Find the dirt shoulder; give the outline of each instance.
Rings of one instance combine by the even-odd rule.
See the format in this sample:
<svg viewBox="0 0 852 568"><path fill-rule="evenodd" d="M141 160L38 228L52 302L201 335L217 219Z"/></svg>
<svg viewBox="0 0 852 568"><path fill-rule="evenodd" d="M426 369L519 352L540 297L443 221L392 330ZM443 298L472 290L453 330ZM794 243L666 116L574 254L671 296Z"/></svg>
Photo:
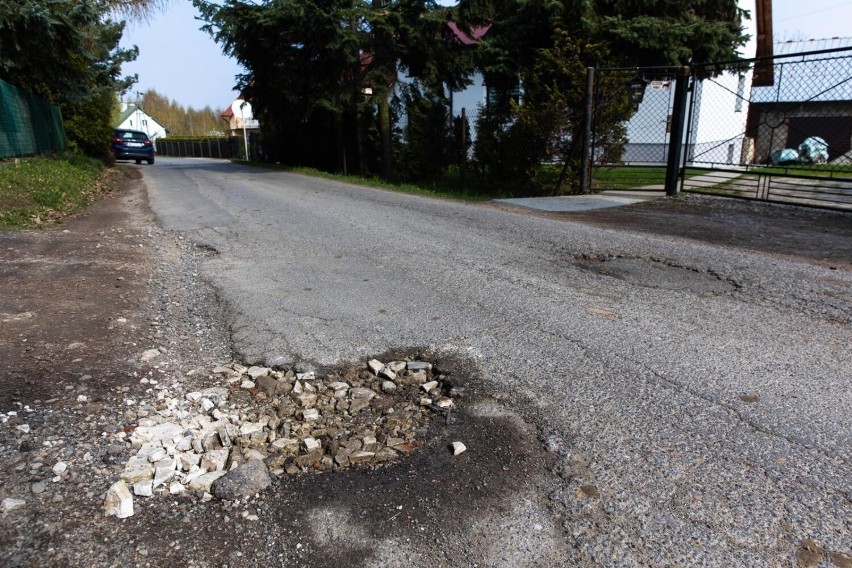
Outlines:
<svg viewBox="0 0 852 568"><path fill-rule="evenodd" d="M505 206L500 207L543 217L662 236L687 239L736 249L749 250L811 263L827 265L846 270L852 269L852 213L772 204L706 196L683 195L677 198L664 198L624 207L614 207L581 212L535 212L517 207Z"/></svg>
<svg viewBox="0 0 852 568"><path fill-rule="evenodd" d="M146 324L138 318L147 296L147 276L152 268L150 254L145 248L145 239L130 225L125 200L136 202L142 199L138 187L123 195L115 193L100 200L87 210L48 230L0 233L0 277L3 283L3 293L0 297L0 317L2 321L2 340L0 354L6 363L3 380L0 384L0 408L12 409L16 403L32 404L64 396L67 384L76 384L81 376L98 374L98 384L108 387L126 383L127 344L139 341L140 329ZM139 181L138 174L126 181L135 186Z"/></svg>

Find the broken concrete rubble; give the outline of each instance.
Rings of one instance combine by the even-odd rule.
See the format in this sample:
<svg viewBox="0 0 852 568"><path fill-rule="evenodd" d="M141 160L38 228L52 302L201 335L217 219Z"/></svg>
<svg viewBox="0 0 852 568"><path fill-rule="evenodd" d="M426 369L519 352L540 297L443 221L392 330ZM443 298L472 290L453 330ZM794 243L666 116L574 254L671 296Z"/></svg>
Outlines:
<svg viewBox="0 0 852 568"><path fill-rule="evenodd" d="M227 384L182 394L179 385L155 385L151 392L156 398L156 411L142 413L129 434L118 434L137 453L126 462L120 482L131 486L137 497L165 494L177 495L189 491L207 500L211 492L224 499L259 491L265 476L342 470L351 467L376 467L408 455L418 447L430 419L454 403L448 396L453 386L445 376L433 373L433 365L419 361L393 361L386 363L373 359L362 365L325 375L234 364L215 366L210 377ZM126 512L127 504L121 502L112 509ZM422 398L424 391L439 402Z"/></svg>

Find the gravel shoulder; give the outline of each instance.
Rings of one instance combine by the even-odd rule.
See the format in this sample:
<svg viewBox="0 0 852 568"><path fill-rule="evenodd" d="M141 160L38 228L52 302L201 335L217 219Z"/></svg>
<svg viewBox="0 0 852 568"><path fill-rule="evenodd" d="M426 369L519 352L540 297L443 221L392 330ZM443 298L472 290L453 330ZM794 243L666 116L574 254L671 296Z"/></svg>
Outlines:
<svg viewBox="0 0 852 568"><path fill-rule="evenodd" d="M125 187L50 231L0 233L0 353L6 362L0 378L0 562L7 566L270 566L553 566L590 559L577 553L589 531L609 531L618 539L616 500L605 502L590 472L599 466L547 427L551 404L522 389L508 391L497 377L483 377L471 360L424 348L372 354L383 361L427 358L466 391L453 414L432 418L417 450L398 462L343 471L276 475L267 490L240 500L206 500L192 492L134 500L135 515L122 519L102 514L106 491L121 475L136 450L127 440L166 389L176 397L201 389L229 386L213 368L234 361L232 338L214 291L203 281L201 265L214 253L156 225L139 169L128 167ZM769 208L702 198L581 214L564 219L643 232L672 234L676 237L756 250L848 271L852 226L847 215L788 208ZM765 543L766 548L788 550L788 565L851 566L850 551L821 544L795 532L792 525L778 542ZM666 531L677 519L658 518L640 532ZM447 447L462 439L469 450L455 457ZM594 564L613 565L626 558L599 556ZM347 374L352 365L317 369L321 372ZM735 499L737 478L729 488L713 488ZM670 495L670 500L702 499L702 495ZM607 322L614 315L600 310L593 315ZM849 495L834 506L849 510ZM708 539L716 519L706 518ZM833 542L849 543L849 536L837 535ZM653 455L641 467L653 471ZM626 261L616 268L628 272L633 268Z"/></svg>

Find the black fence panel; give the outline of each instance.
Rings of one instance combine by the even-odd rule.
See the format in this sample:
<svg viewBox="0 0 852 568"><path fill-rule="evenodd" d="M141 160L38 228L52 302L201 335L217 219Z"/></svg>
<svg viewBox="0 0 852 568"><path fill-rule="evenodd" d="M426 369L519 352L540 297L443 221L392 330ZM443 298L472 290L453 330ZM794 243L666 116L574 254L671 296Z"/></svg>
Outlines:
<svg viewBox="0 0 852 568"><path fill-rule="evenodd" d="M178 139L162 138L155 140L157 155L164 156L205 158L228 159L241 157L239 153L242 141L234 137L215 137L202 139Z"/></svg>

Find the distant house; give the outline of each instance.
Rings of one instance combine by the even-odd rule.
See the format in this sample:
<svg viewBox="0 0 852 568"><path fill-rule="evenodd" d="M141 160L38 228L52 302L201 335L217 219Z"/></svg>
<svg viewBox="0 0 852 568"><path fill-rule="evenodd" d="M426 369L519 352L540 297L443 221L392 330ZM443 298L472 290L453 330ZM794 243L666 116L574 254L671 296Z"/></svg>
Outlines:
<svg viewBox="0 0 852 568"><path fill-rule="evenodd" d="M251 104L241 98L237 98L220 116L227 124L225 131L226 136L232 137L237 136L243 136L244 132L248 135L260 133L260 125L258 120L254 118Z"/></svg>
<svg viewBox="0 0 852 568"><path fill-rule="evenodd" d="M767 163L773 153L789 148L796 149L805 139L816 136L828 143L828 162L852 164L852 60L852 50L837 53L826 53L778 61L771 83L765 86L755 86L752 91L748 135L754 142L753 163ZM833 49L852 48L852 37L776 43L774 47L775 56Z"/></svg>
<svg viewBox="0 0 852 568"><path fill-rule="evenodd" d="M167 134L166 128L148 114L138 105L131 103L121 103L121 114L118 120L113 126L115 128L137 130L145 132L151 140L155 141L159 138L164 138Z"/></svg>

